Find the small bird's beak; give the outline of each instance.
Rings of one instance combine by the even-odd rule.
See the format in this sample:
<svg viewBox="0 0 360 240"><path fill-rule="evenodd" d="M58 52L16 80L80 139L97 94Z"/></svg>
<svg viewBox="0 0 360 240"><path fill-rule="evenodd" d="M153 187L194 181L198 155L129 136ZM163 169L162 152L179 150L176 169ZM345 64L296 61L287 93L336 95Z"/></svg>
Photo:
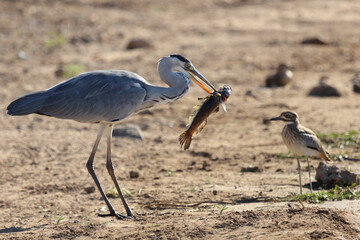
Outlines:
<svg viewBox="0 0 360 240"><path fill-rule="evenodd" d="M189 78L192 80L200 87L205 91L210 94L212 94L212 92L213 91L209 90L209 87L215 91L217 91L217 90L203 75L194 68L190 68L192 69L184 69L189 72L191 77Z"/></svg>
<svg viewBox="0 0 360 240"><path fill-rule="evenodd" d="M283 120L279 117L275 117L268 120L272 121L277 120Z"/></svg>

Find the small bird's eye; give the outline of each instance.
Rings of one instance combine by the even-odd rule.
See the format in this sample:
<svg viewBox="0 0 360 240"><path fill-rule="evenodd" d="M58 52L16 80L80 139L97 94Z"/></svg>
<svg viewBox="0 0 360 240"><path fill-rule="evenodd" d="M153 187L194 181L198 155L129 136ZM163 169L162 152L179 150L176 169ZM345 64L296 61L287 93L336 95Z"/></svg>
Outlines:
<svg viewBox="0 0 360 240"><path fill-rule="evenodd" d="M190 68L190 64L189 63L185 63L184 66L186 68Z"/></svg>

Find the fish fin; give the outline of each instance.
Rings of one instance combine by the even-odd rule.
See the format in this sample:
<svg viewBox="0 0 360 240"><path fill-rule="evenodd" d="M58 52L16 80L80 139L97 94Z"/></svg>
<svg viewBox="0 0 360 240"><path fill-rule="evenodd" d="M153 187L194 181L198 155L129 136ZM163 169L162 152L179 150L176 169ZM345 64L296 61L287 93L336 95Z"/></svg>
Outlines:
<svg viewBox="0 0 360 240"><path fill-rule="evenodd" d="M200 105L197 105L193 107L194 111L192 113L189 117L189 122L187 126L190 126L193 120L198 112L200 108Z"/></svg>
<svg viewBox="0 0 360 240"><path fill-rule="evenodd" d="M179 141L182 149L183 146L185 151L186 150L190 147L190 145L192 140L192 136L190 133L189 135L187 131L184 131L179 137Z"/></svg>
<svg viewBox="0 0 360 240"><path fill-rule="evenodd" d="M207 118L205 121L201 123L196 132L196 133L200 133L205 127L207 124Z"/></svg>
<svg viewBox="0 0 360 240"><path fill-rule="evenodd" d="M222 97L221 99L220 97L221 105L223 108L226 113L227 111L227 109L225 104L223 100L222 101Z"/></svg>

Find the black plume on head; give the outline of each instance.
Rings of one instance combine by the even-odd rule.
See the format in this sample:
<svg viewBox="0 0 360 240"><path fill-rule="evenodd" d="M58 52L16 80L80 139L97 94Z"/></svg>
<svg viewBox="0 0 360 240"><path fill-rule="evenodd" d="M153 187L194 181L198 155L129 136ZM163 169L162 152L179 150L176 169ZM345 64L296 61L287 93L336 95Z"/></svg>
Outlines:
<svg viewBox="0 0 360 240"><path fill-rule="evenodd" d="M178 58L179 60L187 63L191 63L190 62L187 58L182 55L178 54L171 54L170 57Z"/></svg>

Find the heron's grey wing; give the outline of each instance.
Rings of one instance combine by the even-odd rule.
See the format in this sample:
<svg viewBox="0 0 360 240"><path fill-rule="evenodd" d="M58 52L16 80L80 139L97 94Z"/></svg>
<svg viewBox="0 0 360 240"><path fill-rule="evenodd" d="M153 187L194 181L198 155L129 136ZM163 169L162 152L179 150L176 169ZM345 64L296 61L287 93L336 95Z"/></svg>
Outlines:
<svg viewBox="0 0 360 240"><path fill-rule="evenodd" d="M324 151L320 141L312 130L309 129L302 126L300 128L299 126L299 131L301 139L301 140L305 146L311 149L318 150L316 151L322 152Z"/></svg>
<svg viewBox="0 0 360 240"><path fill-rule="evenodd" d="M136 78L136 75L130 75L126 72L121 71L111 72L91 72L74 78L57 85L51 88L46 91L47 97L41 109L37 113L58 118L69 119L73 119L79 121L89 122L110 121L117 121L126 118L136 111L140 107L146 96L146 91L142 86L143 82Z"/></svg>

